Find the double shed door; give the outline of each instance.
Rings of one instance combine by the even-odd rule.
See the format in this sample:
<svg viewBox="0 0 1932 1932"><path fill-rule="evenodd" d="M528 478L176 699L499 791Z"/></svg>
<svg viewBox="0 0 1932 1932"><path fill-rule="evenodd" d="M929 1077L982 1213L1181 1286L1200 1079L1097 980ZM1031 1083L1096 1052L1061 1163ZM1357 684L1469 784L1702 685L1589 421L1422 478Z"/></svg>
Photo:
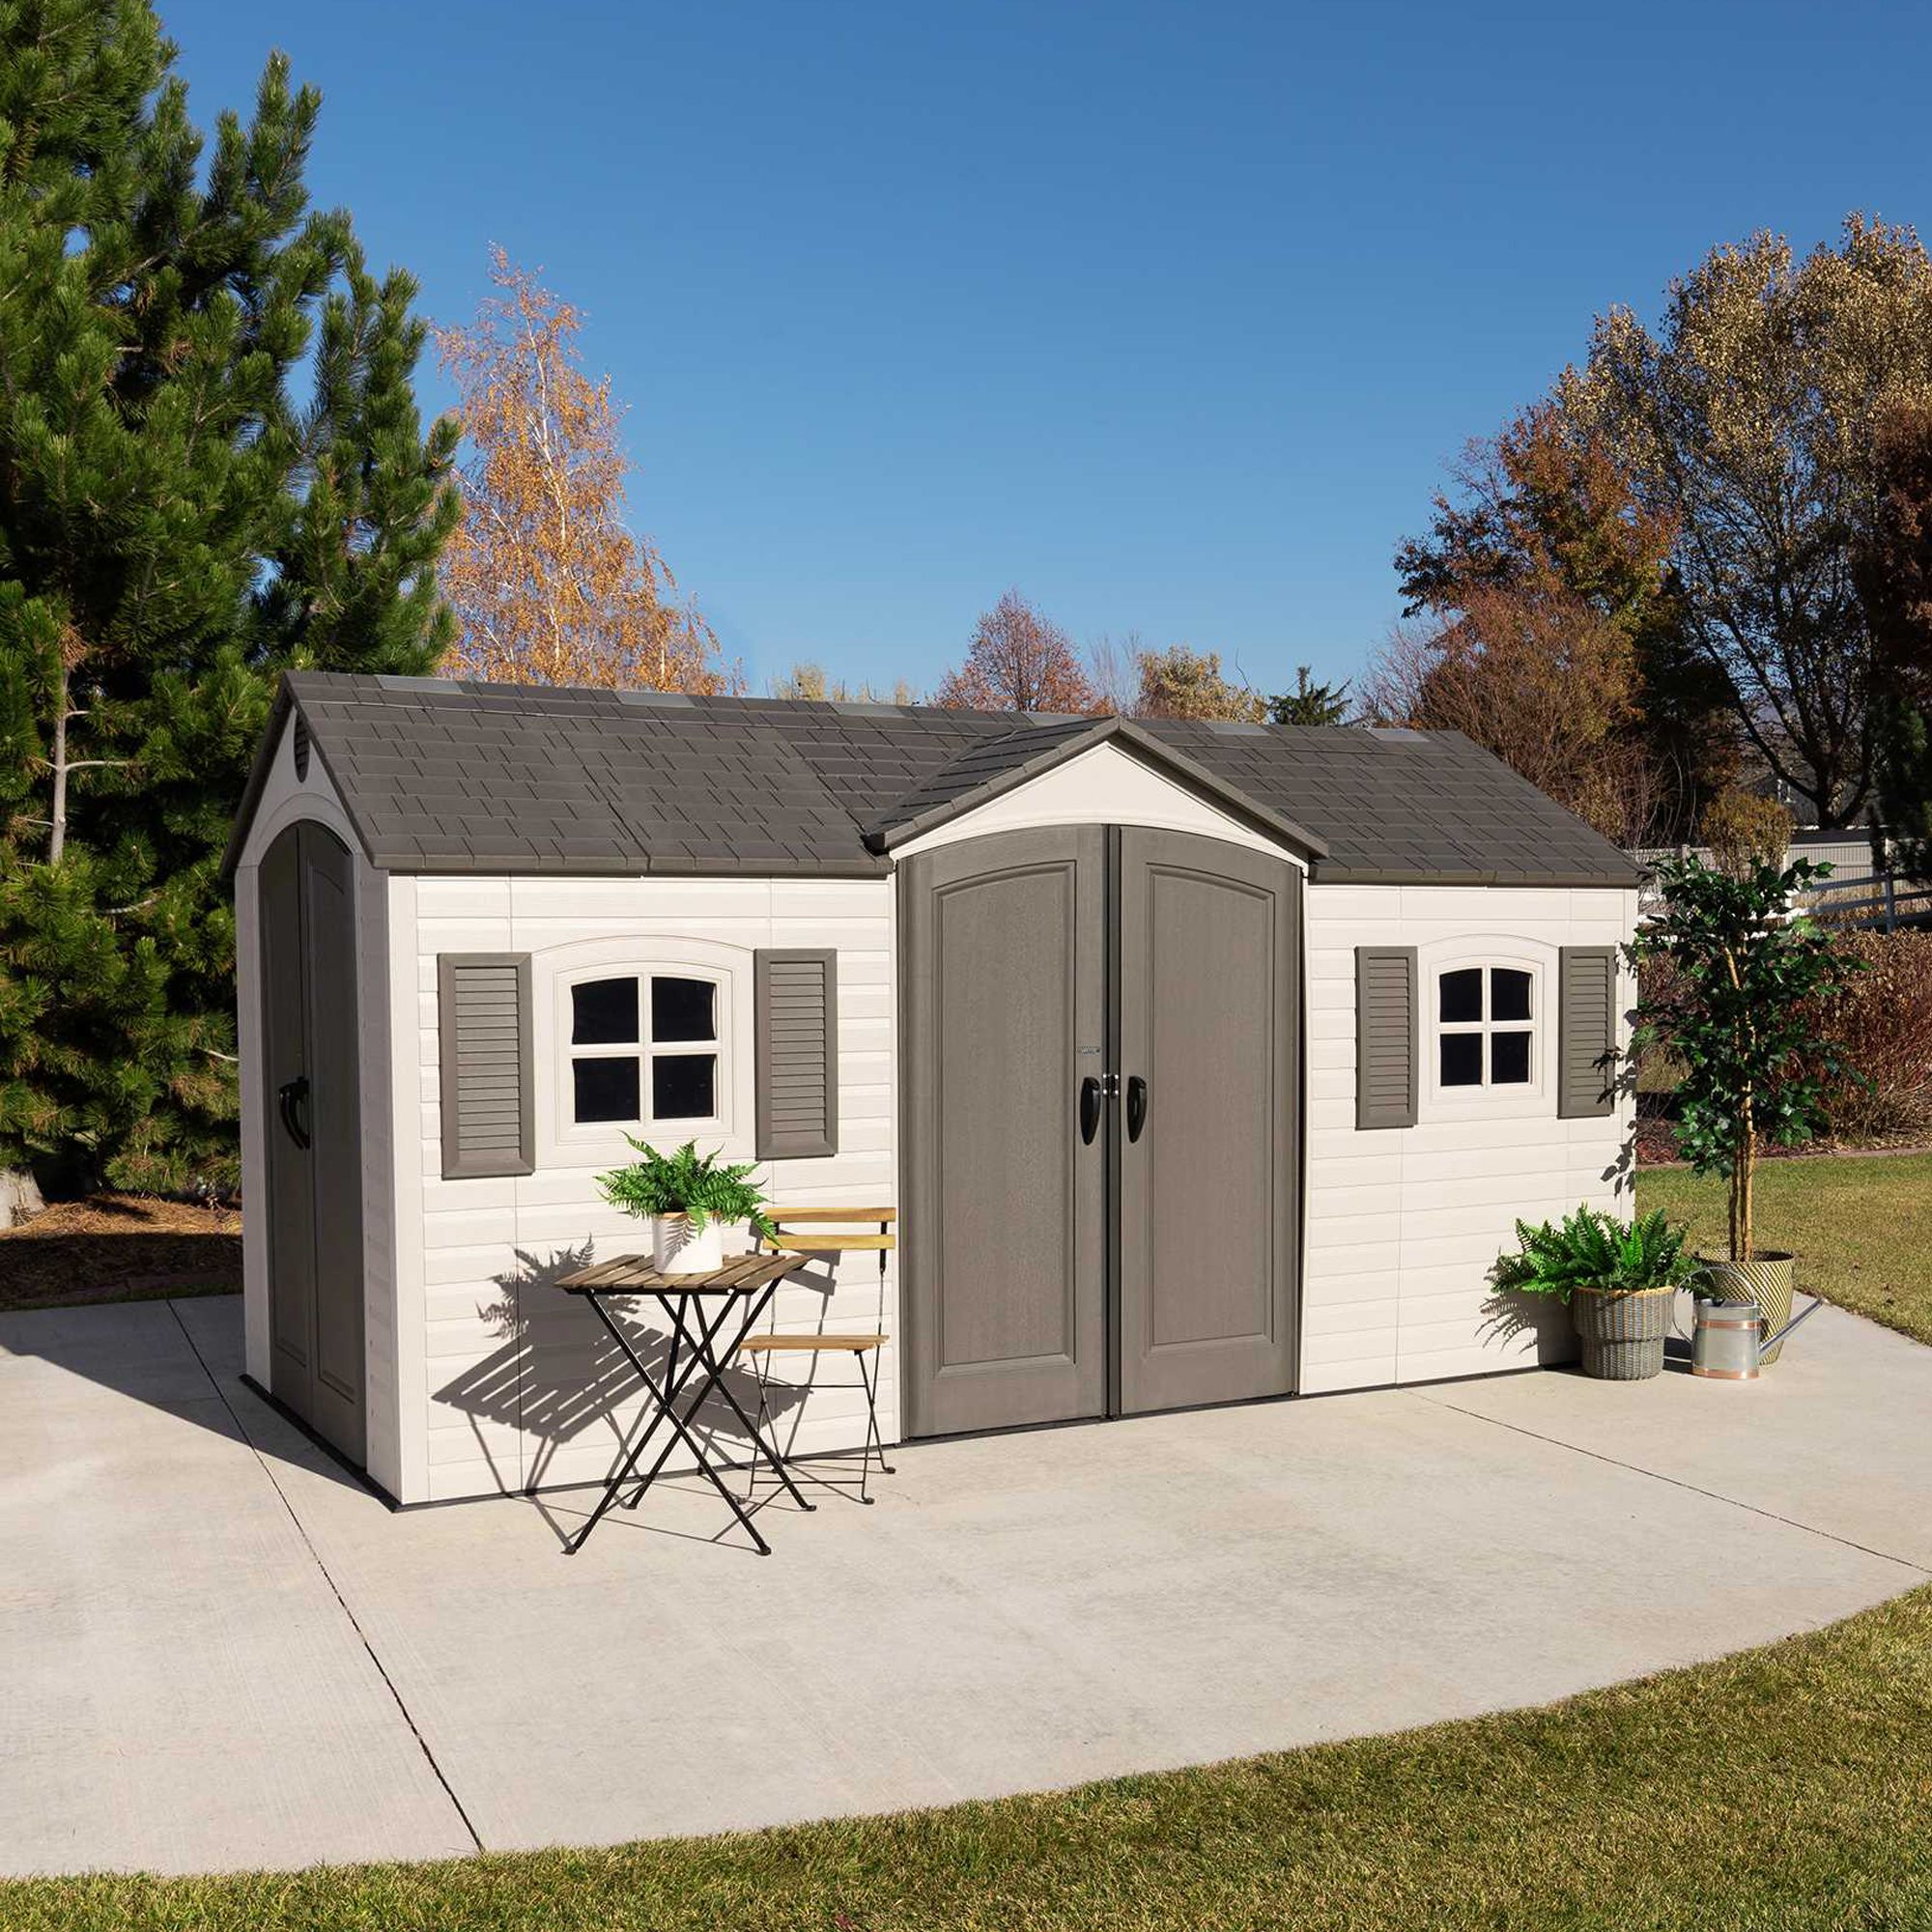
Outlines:
<svg viewBox="0 0 1932 1932"><path fill-rule="evenodd" d="M1062 1421L1288 1393L1294 1372L1298 873L1281 859L1211 838L1136 828L1086 826L1014 832L939 848L905 867L908 1427L916 1435Z"/></svg>
<svg viewBox="0 0 1932 1932"><path fill-rule="evenodd" d="M303 820L283 831L266 852L260 870L265 1127L267 1156L271 1389L274 1396L358 1466L366 1458L363 1280L354 883L352 855L325 827Z"/></svg>

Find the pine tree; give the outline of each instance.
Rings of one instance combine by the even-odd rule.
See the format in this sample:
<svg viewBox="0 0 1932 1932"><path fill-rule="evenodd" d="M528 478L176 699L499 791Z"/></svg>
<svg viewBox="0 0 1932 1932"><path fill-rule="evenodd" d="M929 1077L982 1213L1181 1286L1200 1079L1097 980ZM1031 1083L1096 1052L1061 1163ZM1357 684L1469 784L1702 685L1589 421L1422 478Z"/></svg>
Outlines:
<svg viewBox="0 0 1932 1932"><path fill-rule="evenodd" d="M432 566L455 518L452 426L422 432L411 381L424 336L407 274L370 275L344 213L310 211L303 177L320 100L271 57L249 123L223 113L208 160L152 7L132 0L0 0L0 1169L30 1167L59 1184L229 1188L237 1176L233 919L216 876L221 850L278 672L289 666L427 672L448 640ZM298 406L290 386L313 347L313 397Z"/></svg>

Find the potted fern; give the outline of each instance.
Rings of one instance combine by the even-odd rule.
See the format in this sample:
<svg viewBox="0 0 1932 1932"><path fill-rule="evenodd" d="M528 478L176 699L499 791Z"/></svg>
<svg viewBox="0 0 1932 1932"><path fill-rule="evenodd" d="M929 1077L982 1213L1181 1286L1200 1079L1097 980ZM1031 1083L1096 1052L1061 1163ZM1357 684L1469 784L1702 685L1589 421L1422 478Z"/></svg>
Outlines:
<svg viewBox="0 0 1932 1932"><path fill-rule="evenodd" d="M1568 1302L1580 1345L1582 1372L1600 1379L1643 1379L1662 1372L1676 1290L1700 1280L1703 1265L1686 1252L1686 1231L1671 1226L1660 1209L1627 1224L1601 1210L1581 1206L1562 1221L1535 1226L1517 1222L1520 1252L1500 1259L1492 1277L1502 1291L1548 1296Z"/></svg>
<svg viewBox="0 0 1932 1932"><path fill-rule="evenodd" d="M740 1224L767 1236L773 1232L762 1190L750 1180L753 1165L721 1165L717 1153L699 1155L693 1141L667 1155L630 1135L625 1136L641 1159L597 1178L606 1200L651 1224L653 1265L664 1274L701 1274L723 1266L724 1227Z"/></svg>

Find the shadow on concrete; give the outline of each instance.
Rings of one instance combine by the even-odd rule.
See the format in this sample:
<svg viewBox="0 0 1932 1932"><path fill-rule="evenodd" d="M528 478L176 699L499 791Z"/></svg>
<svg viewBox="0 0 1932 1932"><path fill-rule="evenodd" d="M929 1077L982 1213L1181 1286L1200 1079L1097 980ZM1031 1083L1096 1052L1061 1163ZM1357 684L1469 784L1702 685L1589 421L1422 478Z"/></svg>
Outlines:
<svg viewBox="0 0 1932 1932"><path fill-rule="evenodd" d="M594 1431L609 1436L612 1467L658 1412L635 1369L583 1302L556 1285L592 1263L595 1243L589 1238L544 1256L518 1249L515 1267L493 1279L499 1297L478 1311L500 1346L435 1390L435 1397L469 1416L480 1451L505 1492L530 1493L544 1487L559 1450ZM616 1298L605 1303L654 1379L662 1386L670 1368L673 1337L656 1304L641 1296ZM751 1438L729 1405L715 1390L688 1425L711 1456L725 1463L743 1461ZM750 1417L758 1413L759 1381L749 1366L727 1361L721 1380ZM773 1383L765 1398L774 1422L803 1398L804 1391ZM483 1424L515 1430L519 1446L516 1468ZM660 1422L657 1439L642 1459L645 1468L674 1432ZM676 1345L680 1370L690 1354L689 1336Z"/></svg>

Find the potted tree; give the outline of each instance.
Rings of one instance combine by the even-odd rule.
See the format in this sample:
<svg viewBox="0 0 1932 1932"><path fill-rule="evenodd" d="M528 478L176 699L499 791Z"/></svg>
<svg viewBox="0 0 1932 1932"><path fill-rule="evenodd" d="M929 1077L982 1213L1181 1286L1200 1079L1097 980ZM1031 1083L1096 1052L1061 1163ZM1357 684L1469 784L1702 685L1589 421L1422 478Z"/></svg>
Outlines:
<svg viewBox="0 0 1932 1932"><path fill-rule="evenodd" d="M764 1236L772 1234L763 1192L748 1179L753 1165L720 1165L716 1153L699 1156L692 1141L668 1156L630 1135L625 1136L641 1159L597 1178L606 1200L651 1224L653 1265L664 1274L699 1274L713 1271L723 1265L723 1230L727 1225L745 1225Z"/></svg>
<svg viewBox="0 0 1932 1932"><path fill-rule="evenodd" d="M1582 1370L1590 1378L1642 1380L1662 1372L1675 1292L1700 1274L1700 1264L1686 1253L1686 1232L1669 1224L1660 1209L1628 1225L1603 1210L1581 1207L1558 1223L1517 1224L1519 1252L1500 1259L1492 1277L1502 1292L1548 1296L1568 1303L1579 1341Z"/></svg>
<svg viewBox="0 0 1932 1932"><path fill-rule="evenodd" d="M1636 1043L1661 1048L1679 1065L1677 1143L1696 1173L1725 1179L1728 1188L1727 1252L1708 1258L1709 1291L1720 1299L1757 1302L1767 1336L1789 1321L1793 1255L1758 1247L1754 1230L1754 1179L1762 1145L1801 1145L1818 1130L1825 1083L1848 1071L1811 1023L1816 997L1837 991L1858 965L1816 922L1797 908L1802 895L1832 868L1802 860L1786 867L1759 858L1718 870L1688 857L1656 867L1662 909L1638 933L1630 952L1636 967L1655 966L1636 1010Z"/></svg>

